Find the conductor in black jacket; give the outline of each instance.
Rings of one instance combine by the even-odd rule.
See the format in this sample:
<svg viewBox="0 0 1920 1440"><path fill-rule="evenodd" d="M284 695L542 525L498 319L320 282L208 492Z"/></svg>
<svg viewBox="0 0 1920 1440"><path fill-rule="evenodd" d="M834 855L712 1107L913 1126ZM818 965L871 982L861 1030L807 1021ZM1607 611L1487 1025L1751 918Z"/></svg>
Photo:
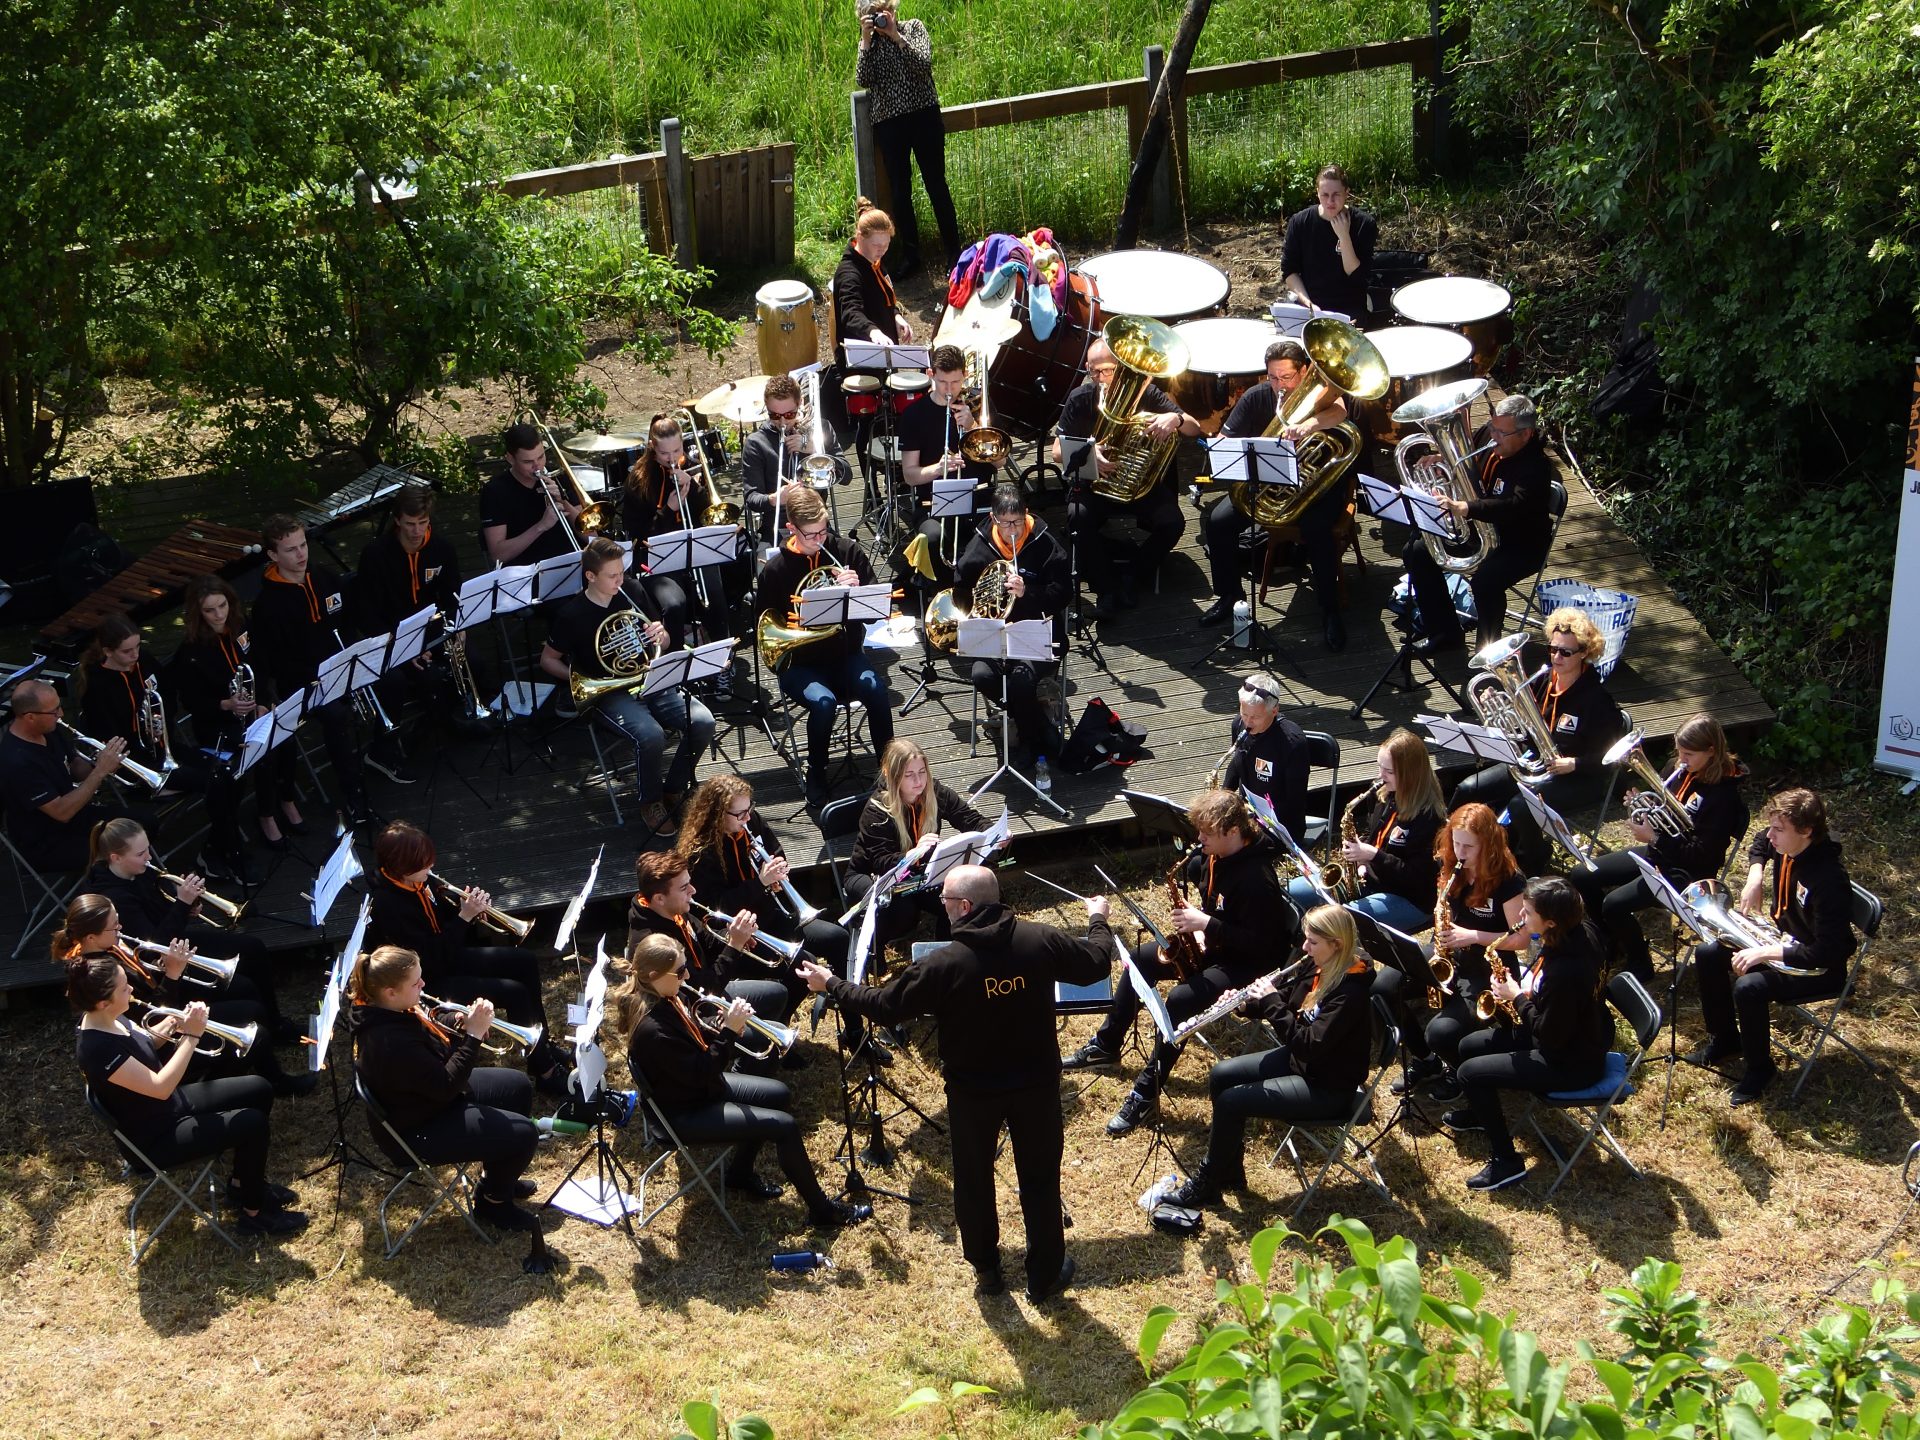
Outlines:
<svg viewBox="0 0 1920 1440"><path fill-rule="evenodd" d="M877 1025L893 1025L919 1014L936 1016L951 1126L954 1202L964 1255L975 1270L979 1294L999 1294L1003 1288L992 1164L1001 1128L1010 1132L1026 1232L1028 1298L1037 1303L1054 1297L1071 1281L1075 1266L1066 1254L1059 1179L1064 1142L1059 1091L1060 1062L1055 1034L1055 981L1089 984L1110 972L1111 943L1105 897L1088 900L1088 936L1080 941L1050 927L1019 920L1001 902L997 878L983 866L957 866L944 877L941 896L951 927L951 941L880 988L859 987L810 962L799 970L808 987Z"/></svg>
<svg viewBox="0 0 1920 1440"><path fill-rule="evenodd" d="M1071 571L1067 550L1039 517L1029 514L1019 486L1004 484L994 488L991 517L975 533L960 556L955 571L955 600L971 614L978 610L975 588L988 566L1001 561L1011 572L1005 584L1012 603L1001 618L1011 622L1037 618L1051 619L1055 648L1066 644L1065 617L1071 594ZM1005 673L1007 704L1017 743L1029 758L1060 754L1060 733L1037 697L1038 681L1058 673L1058 664L978 659L971 661L970 680L980 695L996 701L1001 698L1001 676Z"/></svg>

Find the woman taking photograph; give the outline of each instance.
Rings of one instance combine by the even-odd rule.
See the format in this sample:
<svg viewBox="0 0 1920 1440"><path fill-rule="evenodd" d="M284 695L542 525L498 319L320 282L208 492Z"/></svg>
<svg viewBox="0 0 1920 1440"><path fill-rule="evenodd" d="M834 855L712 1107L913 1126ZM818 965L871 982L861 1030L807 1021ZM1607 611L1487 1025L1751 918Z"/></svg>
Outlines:
<svg viewBox="0 0 1920 1440"><path fill-rule="evenodd" d="M898 18L896 0L859 0L860 39L855 82L869 92L874 146L879 153L900 218L903 275L917 271L923 259L912 197L912 163L916 158L946 253L939 267L943 273L961 253L962 247L956 212L946 177L943 122L939 97L934 82L930 38L923 20Z"/></svg>

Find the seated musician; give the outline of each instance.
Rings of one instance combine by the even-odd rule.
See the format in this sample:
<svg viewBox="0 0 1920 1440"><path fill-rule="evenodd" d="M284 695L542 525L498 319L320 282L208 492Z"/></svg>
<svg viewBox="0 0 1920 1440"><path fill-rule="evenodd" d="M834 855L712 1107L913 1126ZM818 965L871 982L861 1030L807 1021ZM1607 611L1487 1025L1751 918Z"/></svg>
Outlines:
<svg viewBox="0 0 1920 1440"><path fill-rule="evenodd" d="M176 762L161 796L180 790L203 795L209 829L200 864L216 877L252 884L260 877L245 849L238 820L238 788L226 766L213 765L185 746L174 756L168 711L160 693L157 673L144 662L141 631L124 615L116 614L103 619L83 656L75 685L80 713L78 729L96 741L116 737L126 740L129 754L141 764L159 772L170 754ZM158 738L147 735L151 718L159 721L162 733ZM156 683L149 700L148 679Z"/></svg>
<svg viewBox="0 0 1920 1440"><path fill-rule="evenodd" d="M1525 952L1527 939L1519 930L1525 878L1508 847L1506 833L1489 807L1473 804L1455 808L1434 844L1441 881L1428 959L1444 956L1453 968L1452 978L1442 987L1439 1013L1423 1020L1435 997L1410 993L1408 987L1389 978L1386 991L1403 1018L1402 1031L1406 1056L1404 1077L1395 1082L1395 1094L1437 1079L1434 1096L1444 1101L1456 1098L1455 1086L1441 1077L1458 1064L1462 1039L1487 1024L1475 1014L1479 998L1489 989L1491 971L1486 954L1489 946L1504 952Z"/></svg>
<svg viewBox="0 0 1920 1440"><path fill-rule="evenodd" d="M976 586L990 565L1009 572L1005 584L1012 603L1000 617L1006 620L1051 619L1056 653L1063 653L1067 641L1065 617L1071 601L1071 567L1065 547L1039 517L1030 513L1018 484L1001 484L994 488L991 513L969 540L955 568L955 600L970 614L977 612ZM1002 676L1016 744L1028 761L1059 755L1063 737L1037 694L1039 682L1058 673L1058 664L978 659L970 661L970 681L983 697L998 703L1002 696Z"/></svg>
<svg viewBox="0 0 1920 1440"><path fill-rule="evenodd" d="M533 1090L527 1076L515 1070L477 1064L495 1012L491 1001L477 997L454 1029L442 1025L421 1006L426 989L419 956L403 948L387 944L358 955L348 987L352 1003L348 1016L357 1075L419 1158L429 1164L478 1163L480 1167L473 1217L501 1230L537 1230L538 1220L515 1203L536 1193L535 1183L522 1178L534 1155L539 1134L530 1117Z"/></svg>
<svg viewBox="0 0 1920 1440"><path fill-rule="evenodd" d="M1653 981L1652 958L1637 913L1660 906L1633 860L1636 854L1649 862L1679 890L1695 880L1717 878L1734 843L1745 833L1751 817L1739 790L1748 770L1731 751L1721 724L1704 713L1688 718L1675 733L1675 765L1663 783L1670 800L1655 804L1627 795L1629 805L1647 804L1650 814L1664 813L1680 834L1630 816L1627 823L1636 844L1596 857L1594 870L1574 867L1569 877L1581 894L1590 916L1596 916L1608 945L1610 965L1628 970L1650 986ZM1683 826L1673 818L1677 811L1687 815Z"/></svg>
<svg viewBox="0 0 1920 1440"><path fill-rule="evenodd" d="M1370 1065L1372 964L1358 949L1354 920L1343 908L1320 903L1304 914L1302 950L1306 960L1278 989L1270 979L1257 980L1253 1012L1273 1027L1279 1047L1220 1061L1209 1072L1208 1086L1213 1108L1206 1157L1190 1178L1167 1197L1178 1206L1203 1206L1217 1203L1227 1189L1245 1189L1245 1129L1250 1117L1293 1122L1344 1121L1352 1111Z"/></svg>
<svg viewBox="0 0 1920 1440"><path fill-rule="evenodd" d="M1504 1020L1465 1038L1460 1047L1459 1081L1465 1092L1466 1106L1443 1115L1444 1123L1457 1132L1483 1132L1491 1152L1487 1165L1465 1182L1470 1189L1495 1191L1524 1179L1528 1169L1515 1153L1500 1099L1502 1089L1541 1094L1586 1089L1602 1077L1614 1030L1604 997L1605 961L1599 933L1587 918L1577 892L1563 876L1545 876L1528 882L1523 899L1523 930L1539 938L1539 955L1523 974L1512 964L1490 986L1496 1002L1513 1007L1518 1023Z"/></svg>
<svg viewBox="0 0 1920 1440"><path fill-rule="evenodd" d="M242 1236L283 1237L299 1233L308 1223L305 1214L287 1207L298 1202L295 1192L266 1180L274 1089L258 1076L238 1075L183 1084L209 1013L198 1001L184 1007L185 1018L161 1017L144 1026L130 1022L126 1013L134 997L126 969L113 956L98 953L72 958L65 965L66 995L80 1017L76 1038L76 1057L87 1084L119 1128L153 1163L165 1167L231 1150L234 1158L223 1196L239 1213L235 1227Z"/></svg>
<svg viewBox="0 0 1920 1440"><path fill-rule="evenodd" d="M862 891L872 879L886 884L910 860L924 860L942 838L987 829L987 822L964 795L931 776L927 755L916 742L896 738L881 755L878 782L859 818L857 838L849 860L851 888ZM934 917L936 939L948 939L947 917L939 902L938 887L915 887L882 903L875 929L875 949L908 936L917 928L922 914Z"/></svg>
<svg viewBox="0 0 1920 1440"><path fill-rule="evenodd" d="M313 684L320 662L341 649L348 619L345 587L340 578L310 563L308 540L302 523L288 515L272 515L262 522L261 535L269 561L253 611L253 636L262 659L255 675L265 701L274 704ZM306 712L317 721L350 824L368 824L374 818L365 791L361 749L353 740L350 699L345 697ZM390 734L376 740L386 761L383 770L397 778L407 774Z"/></svg>
<svg viewBox="0 0 1920 1440"><path fill-rule="evenodd" d="M476 933L475 922L492 903L489 893L474 886L462 890L433 881L430 874L438 855L432 838L405 820L388 823L374 843L378 879L370 893L371 909L366 941L369 948L393 945L419 957L428 990L439 998L463 1004L485 994L512 1024L539 1027L550 1037L536 956L509 944L487 944L484 933ZM544 1093L563 1094L569 1066L568 1057L545 1037L527 1058L528 1070Z"/></svg>
<svg viewBox="0 0 1920 1440"><path fill-rule="evenodd" d="M1336 164L1323 167L1316 176L1316 202L1291 216L1283 229L1282 264L1285 288L1305 298L1315 308L1345 314L1364 326L1369 318L1368 293L1377 236L1375 217L1352 206L1350 185L1345 170Z"/></svg>
<svg viewBox="0 0 1920 1440"><path fill-rule="evenodd" d="M893 716L885 678L876 660L864 650L864 626L850 623L795 648L777 673L778 688L807 712L806 798L816 808L829 799L826 776L837 706L857 700L865 705L869 735L876 750L883 750L893 737ZM874 584L874 571L863 550L850 539L830 533L825 502L805 484L787 486L781 501L787 537L762 568L756 584L755 618L771 613L781 625L790 621L804 577L817 568L828 568L836 585Z"/></svg>
<svg viewBox="0 0 1920 1440"><path fill-rule="evenodd" d="M980 397L967 390L967 356L957 345L941 344L930 350L930 389L916 398L900 416L898 428L902 478L912 494L918 496L918 535L924 539L939 583L951 581L949 556L957 552L957 537L968 523L963 519L935 519L930 513L934 480L965 476L978 486L992 482L998 468L993 464L965 459L961 449L966 436L980 423L975 409ZM896 570L904 574L907 566L896 556Z"/></svg>
<svg viewBox="0 0 1920 1440"><path fill-rule="evenodd" d="M1730 1096L1736 1107L1757 1100L1776 1076L1770 1045L1770 1005L1776 1001L1807 1001L1837 995L1844 986L1857 942L1851 926L1852 891L1840 844L1831 837L1825 801L1810 789L1792 788L1772 796L1763 812L1765 828L1749 846L1749 870L1737 903L1743 913L1768 918L1783 937L1780 942L1740 950L1722 939L1700 945L1695 952L1707 1042L1685 1057L1692 1063L1711 1066L1738 1053L1744 1057L1744 1072ZM1817 974L1788 974L1780 966Z"/></svg>
<svg viewBox="0 0 1920 1440"><path fill-rule="evenodd" d="M273 1048L274 1018L252 989L207 989L186 980L192 947L182 936L163 941L153 936L123 935L119 915L112 901L99 894L80 894L69 902L61 925L52 933L51 950L54 961L62 964L105 956L123 966L130 980L132 998L142 1005L180 1009L191 999L207 996L207 1015L217 1022L238 1027L257 1025L260 1039L244 1057L224 1048L217 1054L196 1057L191 1063L195 1080L210 1076L252 1074L267 1080L274 1094L292 1096L310 1094L317 1080L311 1072L288 1073L282 1069ZM166 948L158 953L140 948L138 940Z"/></svg>
<svg viewBox="0 0 1920 1440"><path fill-rule="evenodd" d="M637 543L660 534L697 527L702 524L707 486L699 457L688 453L683 432L672 414L654 416L648 431L648 446L630 474L621 507L626 536ZM697 613L706 639L717 639L734 632L727 611L728 595L745 592L748 577L745 568L706 566L696 571L682 570L656 575L642 570L637 582L649 592L669 626L683 625L685 616Z"/></svg>
<svg viewBox="0 0 1920 1440"><path fill-rule="evenodd" d="M190 583L185 596L182 641L174 655L171 667L198 746L218 764L229 765L239 754L246 729L264 710L264 661L254 655L245 607L233 587L220 576L203 576ZM242 783L252 782L256 818L262 841L269 850L287 851L287 834L304 835L308 831L297 802L298 747L283 742L251 765Z"/></svg>
<svg viewBox="0 0 1920 1440"><path fill-rule="evenodd" d="M909 318L899 311L895 289L883 262L895 234L892 218L864 195L858 197L853 235L835 270L831 286L836 342L835 365L842 374L849 370L845 348L846 340L885 344L911 344L915 336ZM849 428L837 384L828 391L835 409L833 418L841 436L852 430L855 450L864 457L874 424L871 417L863 418Z"/></svg>
<svg viewBox="0 0 1920 1440"><path fill-rule="evenodd" d="M1356 838L1341 840L1339 858L1349 875L1359 875L1360 885L1350 907L1407 934L1416 933L1430 926L1439 871L1434 845L1447 810L1424 740L1412 731L1402 728L1393 731L1377 753L1378 779L1347 806ZM1289 900L1301 910L1317 902L1314 889L1302 876L1288 884Z"/></svg>
<svg viewBox="0 0 1920 1440"><path fill-rule="evenodd" d="M777 540L773 519L777 494L788 484L803 481L802 464L815 450L810 418L802 414L802 386L789 375L771 376L763 393L768 418L742 441L741 452L745 508L756 544L770 546ZM851 469L845 457L833 453L834 442L830 434L825 438L837 483L843 483L850 477Z"/></svg>
<svg viewBox="0 0 1920 1440"><path fill-rule="evenodd" d="M1100 621L1112 620L1123 602L1131 603L1134 592L1146 586L1185 532L1186 522L1171 462L1145 493L1130 501L1110 498L1069 476L1068 530L1077 552L1073 569L1093 586L1097 595L1095 616ZM1095 435L1102 395L1118 374L1119 366L1105 341L1096 337L1086 352L1087 382L1070 391L1064 403L1052 452L1056 463L1070 463L1074 456L1062 453L1063 440L1086 439ZM1145 418L1142 429L1156 441L1201 434L1199 422L1186 415L1158 384L1148 383L1136 403L1135 413ZM1119 582L1117 561L1101 530L1107 520L1117 514L1130 515L1144 536L1133 558L1128 586ZM1107 478L1118 470L1118 458L1101 452L1095 456L1099 475Z"/></svg>
<svg viewBox="0 0 1920 1440"><path fill-rule="evenodd" d="M1604 756L1627 731L1626 718L1593 667L1604 651L1604 638L1586 612L1564 606L1548 615L1544 628L1552 669L1529 687L1532 704L1552 738L1555 757L1547 764L1548 778L1535 788L1541 798L1571 824L1577 824L1604 796L1611 780ZM1520 782L1511 766L1496 764L1478 771L1460 784L1452 798L1455 805L1477 802L1496 809L1505 806L1513 851L1529 874L1544 873L1550 859L1550 844L1517 794Z"/></svg>
<svg viewBox="0 0 1920 1440"><path fill-rule="evenodd" d="M507 428L502 438L507 470L489 479L481 491L478 509L483 549L489 561L504 565L531 564L566 552L587 538L576 529L582 507L565 497L557 480L548 475L546 444L538 427L528 423L517 423Z"/></svg>
<svg viewBox="0 0 1920 1440"><path fill-rule="evenodd" d="M641 698L637 671L633 687L608 691L591 700L597 715L619 730L635 746L636 782L642 822L655 835L666 833L694 778L696 763L712 740L716 723L710 711L682 687L663 689ZM641 585L628 582L625 556L619 543L602 537L589 542L583 554L584 590L559 602L551 613L549 636L540 656L541 670L566 685L576 675L588 680L609 679L619 646L611 653L600 643L612 616L634 611L636 631L644 636L645 649L655 656L667 648L679 648L684 637L663 619L651 594ZM671 764L663 770L667 729L678 730L681 739Z"/></svg>
<svg viewBox="0 0 1920 1440"><path fill-rule="evenodd" d="M1240 795L1218 789L1205 791L1188 807L1204 864L1197 898L1181 893L1173 912L1169 943L1190 953L1168 955L1151 939L1135 949L1132 961L1150 982L1174 980L1166 1008L1175 1025L1205 1009L1226 990L1245 986L1272 967L1274 956L1293 946L1299 918L1277 881L1269 857L1254 844L1258 831ZM1180 1056L1180 1049L1156 1035L1151 1057L1106 1128L1109 1136L1125 1136L1157 1110L1160 1091ZM1068 1068L1115 1064L1142 1005L1132 985L1117 980L1107 1015L1091 1040L1063 1063Z"/></svg>
<svg viewBox="0 0 1920 1440"><path fill-rule="evenodd" d="M642 853L635 861L636 889L628 912L629 944L646 934L660 934L676 940L686 951L695 984L713 993L746 1000L761 1017L784 1022L792 1012L796 994L784 983L789 966L755 944L754 933L760 927L757 912L736 908L723 928L709 922L695 908L696 889L686 855L670 850ZM720 909L702 899L701 908Z"/></svg>
<svg viewBox="0 0 1920 1440"><path fill-rule="evenodd" d="M1298 515L1297 526L1310 571L1311 587L1322 617L1325 644L1335 652L1345 649L1346 635L1339 602L1340 547L1335 532L1352 499L1352 481L1332 483ZM1312 366L1309 354L1299 342L1285 338L1269 345L1265 352L1266 380L1244 391L1221 428L1222 436L1250 438L1266 435L1271 424L1295 402ZM1206 510L1203 526L1215 600L1200 615L1202 625L1219 625L1231 616L1235 603L1245 599L1241 538L1254 521L1235 506L1231 497L1223 494ZM1345 400L1330 386L1324 386L1318 406L1302 420L1278 430L1278 436L1297 444L1313 434L1336 428L1349 418Z"/></svg>
<svg viewBox="0 0 1920 1440"><path fill-rule="evenodd" d="M457 614L462 573L453 541L433 528L434 491L426 485L408 484L391 504L391 525L363 548L355 576L355 601L362 630L369 634L391 632L403 621L431 604L443 618L433 633L440 633ZM427 717L439 717L454 729L482 730L463 709L441 650L424 649L413 661L390 669L375 686L389 714L397 719L408 700L419 700ZM388 757L370 755L369 763L386 773Z"/></svg>
<svg viewBox="0 0 1920 1440"><path fill-rule="evenodd" d="M1257 671L1244 679L1237 695L1238 713L1231 727L1232 742L1220 770L1219 787L1237 793L1242 788L1270 802L1277 817L1297 842L1304 844L1310 760L1305 734L1295 722L1280 714L1280 684L1273 675Z"/></svg>
<svg viewBox="0 0 1920 1440"><path fill-rule="evenodd" d="M34 868L50 873L77 872L88 864L89 841L93 828L124 808L97 802L98 793L128 753L125 738L107 738L93 761L81 761L70 735L58 728L65 712L53 686L31 678L16 685L10 697L12 719L0 741L0 796L4 797L6 830L13 845Z"/></svg>
<svg viewBox="0 0 1920 1440"><path fill-rule="evenodd" d="M1534 404L1524 395L1508 395L1495 405L1490 421L1472 437L1475 450L1490 443L1494 447L1470 461L1479 498L1467 500L1446 496L1441 502L1457 523L1489 524L1499 543L1471 573L1468 583L1478 621L1478 644L1484 647L1500 637L1505 625L1507 589L1530 580L1544 565L1553 534L1552 491L1553 469L1540 436ZM1464 634L1447 582L1420 533L1412 534L1403 553L1424 633L1414 644L1414 654L1427 656L1464 647ZM1471 548L1455 546L1464 555Z"/></svg>
<svg viewBox="0 0 1920 1440"><path fill-rule="evenodd" d="M629 1068L636 1082L645 1084L680 1139L687 1144L734 1143L725 1179L726 1190L759 1202L779 1196L783 1187L759 1176L753 1168L761 1145L772 1140L782 1170L807 1208L811 1226L833 1230L871 1218L872 1206L835 1201L821 1187L792 1109L792 1093L784 1083L763 1075L733 1072L740 1040L756 1007L737 997L701 1008L708 1014L696 1017L696 997L683 992L689 984L711 996L715 992L689 973L688 955L682 943L663 933L636 935L627 953L628 981L611 994L610 1015L626 1043Z"/></svg>
<svg viewBox="0 0 1920 1440"><path fill-rule="evenodd" d="M207 920L204 899L208 889L202 876L190 873L164 883L155 872L152 847L146 831L137 821L123 817L102 823L93 837L93 862L86 875L83 889L109 899L130 932L162 944L185 938L198 954L238 961L238 968L222 998L259 1001L270 1021L274 1044L296 1044L304 1029L282 1012L266 944L257 936L221 929Z"/></svg>

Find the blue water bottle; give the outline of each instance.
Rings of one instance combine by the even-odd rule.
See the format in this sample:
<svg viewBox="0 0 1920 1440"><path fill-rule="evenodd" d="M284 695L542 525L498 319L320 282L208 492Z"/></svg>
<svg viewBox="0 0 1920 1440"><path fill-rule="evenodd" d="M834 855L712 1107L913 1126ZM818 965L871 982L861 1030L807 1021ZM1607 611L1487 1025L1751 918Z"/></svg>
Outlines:
<svg viewBox="0 0 1920 1440"><path fill-rule="evenodd" d="M813 1251L776 1252L771 1258L771 1268L776 1272L803 1273L822 1268L832 1269L830 1257L824 1253Z"/></svg>

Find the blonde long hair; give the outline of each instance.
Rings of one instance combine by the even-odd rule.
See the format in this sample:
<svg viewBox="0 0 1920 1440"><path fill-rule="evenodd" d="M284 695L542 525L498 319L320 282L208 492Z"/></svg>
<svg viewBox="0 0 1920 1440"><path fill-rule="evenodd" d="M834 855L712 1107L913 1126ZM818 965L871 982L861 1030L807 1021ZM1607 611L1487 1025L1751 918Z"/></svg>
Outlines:
<svg viewBox="0 0 1920 1440"><path fill-rule="evenodd" d="M685 949L678 940L664 934L650 933L631 943L626 959L626 980L609 995L609 1012L622 1043L630 1043L633 1032L661 997L645 983L679 967L686 959Z"/></svg>
<svg viewBox="0 0 1920 1440"><path fill-rule="evenodd" d="M937 832L939 825L939 802L930 763L923 749L914 741L895 737L882 754L880 765L881 787L879 798L881 806L893 820L897 836L903 853L915 843L906 826L906 807L900 796L900 782L905 770L917 757L927 768L927 783L920 802L923 821L919 829L922 834Z"/></svg>
<svg viewBox="0 0 1920 1440"><path fill-rule="evenodd" d="M1303 918L1303 928L1311 934L1334 943L1337 948L1337 958L1321 974L1302 1008L1317 1006L1341 983L1353 963L1358 944L1357 926L1352 916L1344 907L1324 904L1312 908Z"/></svg>

